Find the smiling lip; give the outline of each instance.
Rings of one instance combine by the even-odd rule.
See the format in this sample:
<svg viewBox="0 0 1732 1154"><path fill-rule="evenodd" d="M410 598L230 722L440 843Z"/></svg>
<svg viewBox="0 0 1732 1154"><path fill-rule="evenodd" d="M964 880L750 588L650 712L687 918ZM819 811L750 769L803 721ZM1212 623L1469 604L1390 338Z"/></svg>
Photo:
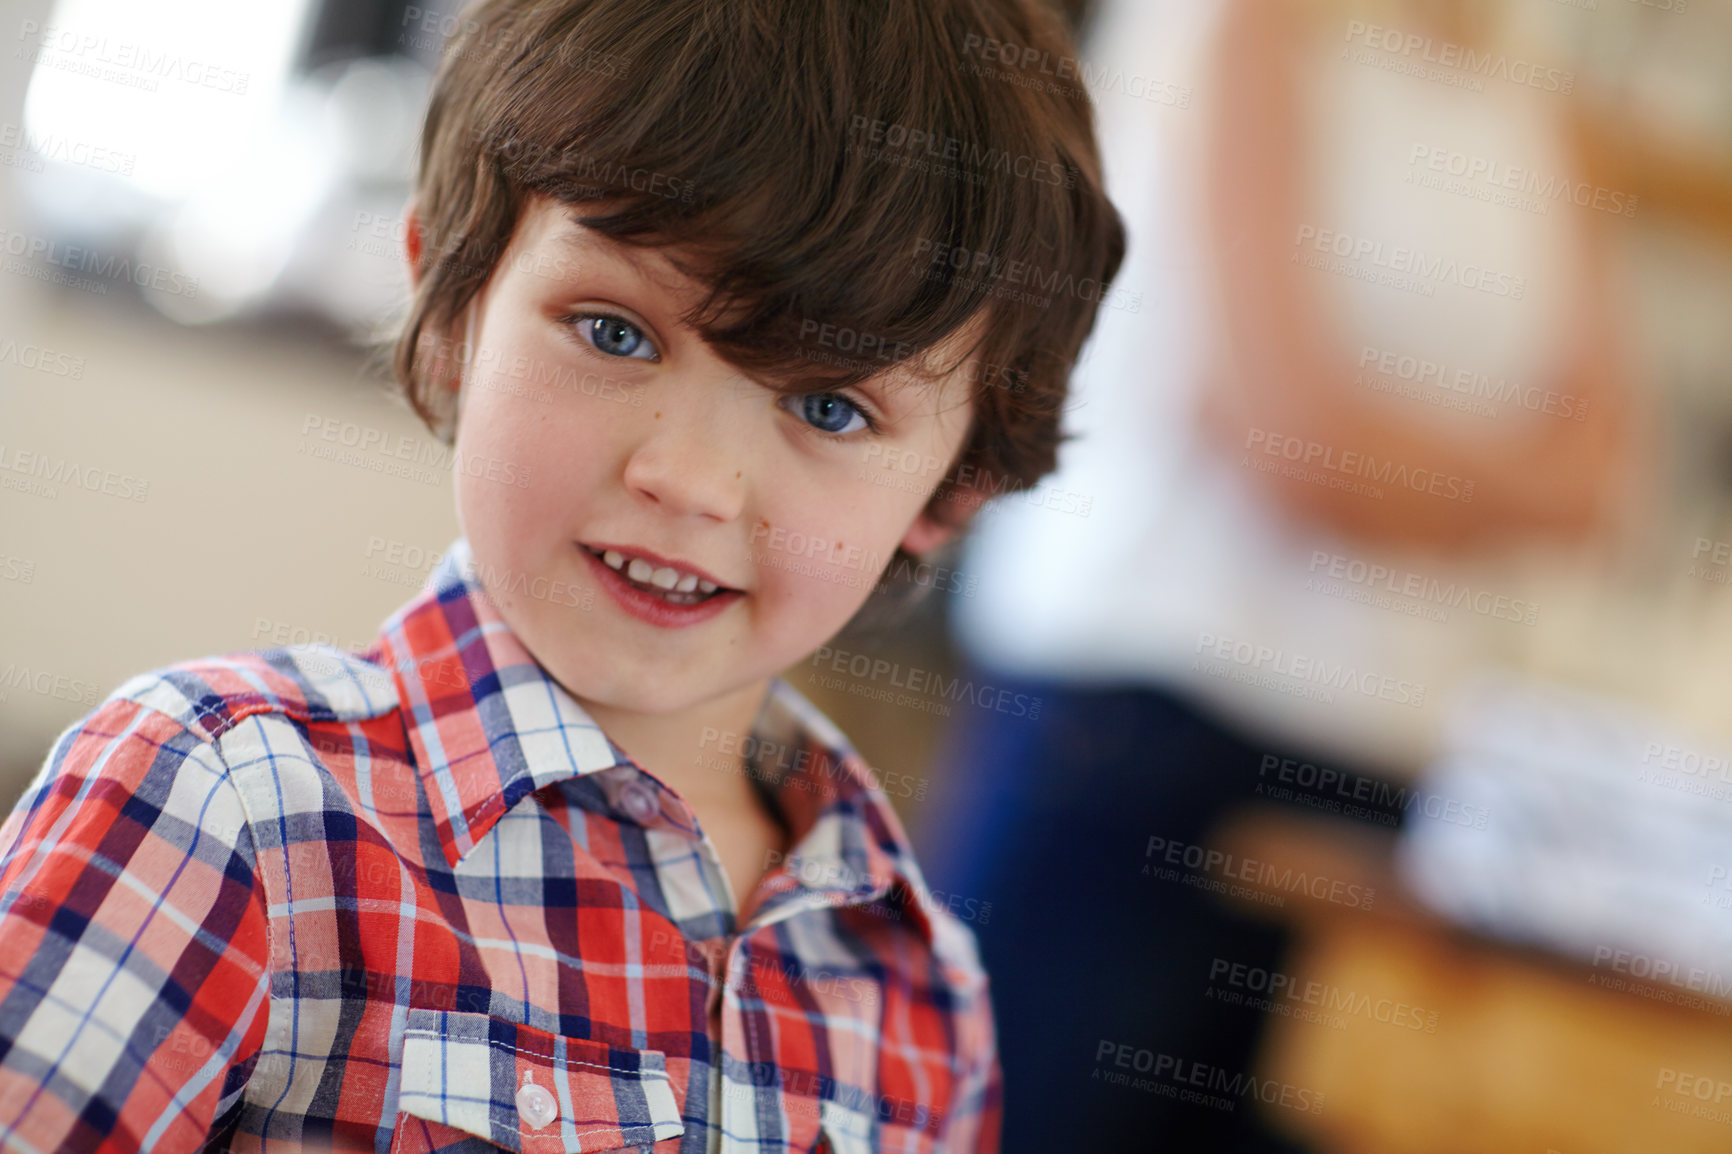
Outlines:
<svg viewBox="0 0 1732 1154"><path fill-rule="evenodd" d="M597 581L623 610L637 619L662 628L678 628L696 625L721 613L746 595L739 590L722 588L702 601L689 605L679 605L638 587L610 567L587 547L577 544L579 552L595 573ZM652 555L637 553L647 562L652 561Z"/></svg>
<svg viewBox="0 0 1732 1154"><path fill-rule="evenodd" d="M579 542L580 547L600 553L616 551L628 558L640 558L656 568L672 568L683 573L690 573L719 587L723 590L737 592L711 573L687 562L666 557L638 547L618 544Z"/></svg>

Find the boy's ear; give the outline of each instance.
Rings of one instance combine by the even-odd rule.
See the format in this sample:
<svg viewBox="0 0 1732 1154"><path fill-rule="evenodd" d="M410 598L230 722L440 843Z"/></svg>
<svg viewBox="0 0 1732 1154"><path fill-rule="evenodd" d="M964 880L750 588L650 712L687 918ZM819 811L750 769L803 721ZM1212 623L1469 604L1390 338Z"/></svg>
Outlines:
<svg viewBox="0 0 1732 1154"><path fill-rule="evenodd" d="M421 261L423 242L416 203L411 199L405 210L405 246L412 286L418 287L421 276Z"/></svg>
<svg viewBox="0 0 1732 1154"><path fill-rule="evenodd" d="M917 557L950 543L964 532L981 502L981 494L971 486L957 486L948 488L935 501L945 507L946 517L944 522L932 516L930 505L922 510L899 543L903 549Z"/></svg>
<svg viewBox="0 0 1732 1154"><path fill-rule="evenodd" d="M939 524L924 509L917 517L900 542L901 548L916 557L921 557L930 551L946 544L955 538L959 530Z"/></svg>

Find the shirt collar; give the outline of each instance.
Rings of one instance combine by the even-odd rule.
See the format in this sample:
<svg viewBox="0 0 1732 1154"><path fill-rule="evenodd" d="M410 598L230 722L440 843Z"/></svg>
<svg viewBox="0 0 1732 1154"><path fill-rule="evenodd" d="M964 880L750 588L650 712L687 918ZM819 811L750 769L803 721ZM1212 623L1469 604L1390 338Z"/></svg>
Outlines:
<svg viewBox="0 0 1732 1154"><path fill-rule="evenodd" d="M422 591L387 620L381 630L382 656L397 684L410 751L430 804L439 842L453 869L524 795L560 781L627 765L643 773L557 681L548 675L507 625L478 579L469 542L460 536L440 560ZM754 920L760 922L792 904L858 904L892 895L913 911L912 922L931 939L931 901L899 820L873 779L866 763L829 719L782 679L777 677L743 747L754 776L767 785L790 825L792 849L784 873L773 876Z"/></svg>

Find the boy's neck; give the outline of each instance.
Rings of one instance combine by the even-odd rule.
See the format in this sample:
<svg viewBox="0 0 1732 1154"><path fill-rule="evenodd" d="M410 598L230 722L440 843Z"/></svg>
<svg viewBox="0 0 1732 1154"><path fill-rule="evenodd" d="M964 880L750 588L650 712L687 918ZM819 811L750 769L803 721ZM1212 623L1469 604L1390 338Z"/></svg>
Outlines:
<svg viewBox="0 0 1732 1154"><path fill-rule="evenodd" d="M702 821L706 812L718 805L735 806L755 796L746 772L744 758L737 751L743 746L766 699L770 682L766 679L675 713L646 714L578 700L582 706L608 737L641 767L681 796ZM726 740L717 740L717 735L728 735Z"/></svg>

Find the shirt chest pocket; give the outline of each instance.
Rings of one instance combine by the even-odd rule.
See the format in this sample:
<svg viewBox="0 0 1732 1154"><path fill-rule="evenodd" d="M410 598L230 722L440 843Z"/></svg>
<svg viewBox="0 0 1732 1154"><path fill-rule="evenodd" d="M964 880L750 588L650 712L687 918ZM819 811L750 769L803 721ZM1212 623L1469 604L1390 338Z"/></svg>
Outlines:
<svg viewBox="0 0 1732 1154"><path fill-rule="evenodd" d="M393 1154L421 1154L428 1151L507 1149L522 1154L581 1154L647 1145L683 1134L683 1124L661 1052L616 1049L603 1043L568 1038L479 1014L410 1009L403 1045Z"/></svg>

